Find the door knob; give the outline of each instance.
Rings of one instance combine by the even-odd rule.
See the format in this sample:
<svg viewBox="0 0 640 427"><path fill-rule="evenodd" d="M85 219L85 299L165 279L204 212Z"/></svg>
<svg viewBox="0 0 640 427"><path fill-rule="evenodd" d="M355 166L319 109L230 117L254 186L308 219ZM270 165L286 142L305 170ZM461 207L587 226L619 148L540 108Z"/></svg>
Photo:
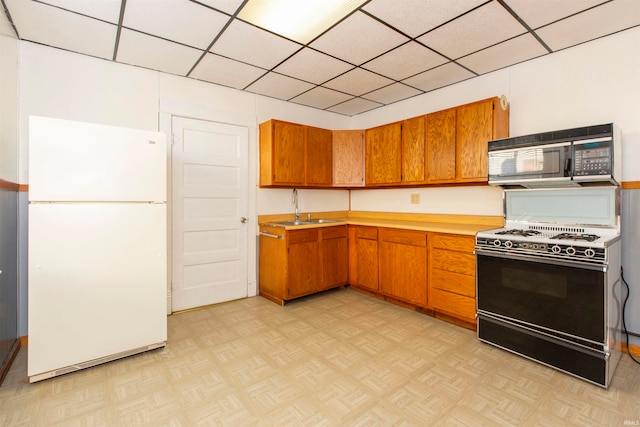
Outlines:
<svg viewBox="0 0 640 427"><path fill-rule="evenodd" d="M240 220L241 224L242 222L243 224L248 222L248 218L244 217L241 217Z"/></svg>

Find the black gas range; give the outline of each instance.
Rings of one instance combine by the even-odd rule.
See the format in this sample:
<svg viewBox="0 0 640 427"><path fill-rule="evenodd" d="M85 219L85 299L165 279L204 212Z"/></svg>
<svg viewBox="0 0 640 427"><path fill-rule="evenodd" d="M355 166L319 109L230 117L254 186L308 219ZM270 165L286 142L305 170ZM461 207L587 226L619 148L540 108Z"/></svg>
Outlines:
<svg viewBox="0 0 640 427"><path fill-rule="evenodd" d="M617 188L606 189L534 190L505 191L506 227L477 233L475 246L478 337L483 341L571 374L604 387L608 386L620 357L622 288L620 279L621 245ZM599 222L588 226L576 223L585 218Z"/></svg>

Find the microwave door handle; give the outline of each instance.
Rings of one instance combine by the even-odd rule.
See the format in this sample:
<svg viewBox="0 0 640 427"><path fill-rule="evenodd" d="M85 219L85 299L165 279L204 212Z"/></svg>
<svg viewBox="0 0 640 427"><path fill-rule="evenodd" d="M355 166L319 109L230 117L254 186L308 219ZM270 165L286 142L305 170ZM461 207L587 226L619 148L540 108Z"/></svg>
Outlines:
<svg viewBox="0 0 640 427"><path fill-rule="evenodd" d="M567 177L571 177L571 164L572 160L571 158L567 158L565 159L564 170L564 176Z"/></svg>

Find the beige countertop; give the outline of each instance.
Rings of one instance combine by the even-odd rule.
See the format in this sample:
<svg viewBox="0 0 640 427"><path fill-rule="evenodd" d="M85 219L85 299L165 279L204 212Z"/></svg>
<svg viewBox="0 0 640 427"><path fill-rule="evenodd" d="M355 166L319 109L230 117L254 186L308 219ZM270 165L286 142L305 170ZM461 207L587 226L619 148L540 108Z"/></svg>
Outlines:
<svg viewBox="0 0 640 427"><path fill-rule="evenodd" d="M487 218L481 217L477 223L473 222L475 217L431 215L416 215L414 219L409 215L389 214L386 219L384 214L377 214L362 216L341 212L342 216L328 213L313 214L313 218L330 219L334 222L318 224L285 225L276 225L275 222L291 220L294 218L270 217L259 218L259 226L276 226L281 229L288 230L293 230L344 225L351 225L392 228L473 236L479 231L502 227L501 218L491 217ZM302 220L307 216L301 215Z"/></svg>

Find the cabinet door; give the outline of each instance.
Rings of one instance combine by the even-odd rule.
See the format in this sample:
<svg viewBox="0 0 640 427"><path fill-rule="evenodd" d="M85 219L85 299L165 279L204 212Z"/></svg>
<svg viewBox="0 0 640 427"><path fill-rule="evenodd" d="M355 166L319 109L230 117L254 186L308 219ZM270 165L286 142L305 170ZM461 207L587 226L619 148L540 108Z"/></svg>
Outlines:
<svg viewBox="0 0 640 427"><path fill-rule="evenodd" d="M321 229L322 241L322 281L321 290L327 289L346 284L348 280L348 249L347 226L334 226Z"/></svg>
<svg viewBox="0 0 640 427"><path fill-rule="evenodd" d="M321 280L321 264L319 246L318 229L308 229L304 230L296 230L287 232L288 236L288 254L287 277L287 299L309 294L315 292L319 289Z"/></svg>
<svg viewBox="0 0 640 427"><path fill-rule="evenodd" d="M456 180L462 182L480 182L487 181L488 142L493 136L493 117L494 99L486 100L462 106L457 108L456 133Z"/></svg>
<svg viewBox="0 0 640 427"><path fill-rule="evenodd" d="M273 121L273 183L276 185L295 185L302 186L305 182L305 148L306 126L285 122Z"/></svg>
<svg viewBox="0 0 640 427"><path fill-rule="evenodd" d="M314 127L307 127L306 154L306 184L309 186L318 186L329 187L332 183L332 160L333 156L332 143L332 131Z"/></svg>
<svg viewBox="0 0 640 427"><path fill-rule="evenodd" d="M358 227L355 234L356 240L356 248L357 282L355 285L375 291L379 290L378 252L378 247L377 228L373 227Z"/></svg>
<svg viewBox="0 0 640 427"><path fill-rule="evenodd" d="M364 186L365 181L364 177L365 165L365 152L364 131L360 130L350 131L333 131L333 186L338 187L353 187Z"/></svg>
<svg viewBox="0 0 640 427"><path fill-rule="evenodd" d="M427 178L426 173L426 149L425 136L426 118L423 116L402 121L402 181L406 184L418 184L425 183Z"/></svg>
<svg viewBox="0 0 640 427"><path fill-rule="evenodd" d="M452 182L455 180L456 168L456 109L449 109L430 114L427 117L426 133L427 147L427 179L429 183L441 183Z"/></svg>
<svg viewBox="0 0 640 427"><path fill-rule="evenodd" d="M384 294L421 306L426 306L427 302L427 236L425 232L381 228L379 231L380 289Z"/></svg>
<svg viewBox="0 0 640 427"><path fill-rule="evenodd" d="M365 134L366 184L374 186L379 185L400 184L402 179L402 158L401 123L398 122L366 130Z"/></svg>

